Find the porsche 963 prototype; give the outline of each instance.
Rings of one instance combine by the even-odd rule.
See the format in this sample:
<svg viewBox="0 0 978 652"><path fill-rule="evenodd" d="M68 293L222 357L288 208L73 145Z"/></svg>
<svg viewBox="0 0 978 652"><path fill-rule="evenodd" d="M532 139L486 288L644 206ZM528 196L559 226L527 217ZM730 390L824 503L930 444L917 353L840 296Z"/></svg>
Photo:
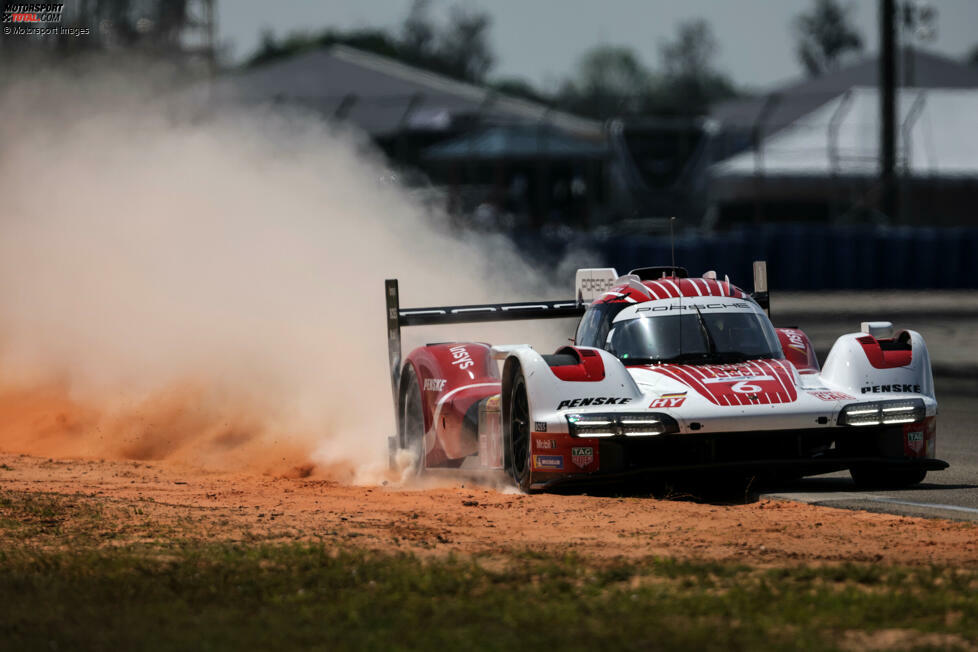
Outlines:
<svg viewBox="0 0 978 652"><path fill-rule="evenodd" d="M928 351L921 334L907 329L894 333L890 322L863 322L860 331L839 336L821 367L808 337L798 328L775 328L769 318L766 264L755 262L755 289L750 294L709 272L695 279L678 266L639 268L621 276L611 268L577 270L575 300L403 309L399 304L397 280L386 281L389 358L398 432L389 441L392 461L400 450L412 451L415 471L507 472L522 490L539 490L564 482L667 472L718 471L751 474L781 473L796 477L848 469L858 485L908 486L949 465L936 458L936 400ZM438 343L416 348L401 362L401 327L473 322L579 317L574 343L545 356L527 345L494 345L465 341Z"/></svg>

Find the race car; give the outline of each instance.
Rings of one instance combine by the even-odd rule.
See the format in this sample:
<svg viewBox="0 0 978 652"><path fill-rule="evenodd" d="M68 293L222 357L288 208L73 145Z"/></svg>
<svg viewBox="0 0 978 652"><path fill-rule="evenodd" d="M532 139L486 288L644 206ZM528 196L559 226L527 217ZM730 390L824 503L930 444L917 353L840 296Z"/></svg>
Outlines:
<svg viewBox="0 0 978 652"><path fill-rule="evenodd" d="M860 331L839 336L821 368L809 339L799 328L775 328L769 317L766 263L754 262L754 292L747 293L712 271L693 279L682 266L641 267L621 276L612 268L578 269L575 300L401 309L396 279L386 281L388 339L397 432L389 441L392 464L401 451L409 451L414 471L505 472L525 492L571 482L693 472L799 477L848 469L857 485L902 487L922 482L927 472L947 468L948 464L936 458L936 402L929 354L921 334L907 329L895 333L889 321L862 322ZM435 343L414 349L402 363L400 329L405 326L569 317L580 318L573 343L545 356L527 345L495 345L466 341Z"/></svg>

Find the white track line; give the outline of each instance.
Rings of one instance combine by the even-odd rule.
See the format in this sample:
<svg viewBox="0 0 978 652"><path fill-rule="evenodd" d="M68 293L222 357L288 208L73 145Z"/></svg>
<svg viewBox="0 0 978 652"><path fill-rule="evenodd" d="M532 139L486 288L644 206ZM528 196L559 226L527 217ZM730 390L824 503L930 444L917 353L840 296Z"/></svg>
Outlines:
<svg viewBox="0 0 978 652"><path fill-rule="evenodd" d="M818 493L812 492L787 492L781 493L763 494L768 497L791 500L808 503L816 503L850 501L865 501L916 507L954 511L978 514L978 509L953 505L909 501L869 494L849 492Z"/></svg>

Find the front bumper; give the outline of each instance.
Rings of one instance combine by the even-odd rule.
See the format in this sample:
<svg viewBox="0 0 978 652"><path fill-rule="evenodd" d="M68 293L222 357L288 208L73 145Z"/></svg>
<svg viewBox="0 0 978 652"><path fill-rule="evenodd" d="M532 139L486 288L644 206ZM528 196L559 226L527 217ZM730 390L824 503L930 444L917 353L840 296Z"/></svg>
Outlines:
<svg viewBox="0 0 978 652"><path fill-rule="evenodd" d="M752 474L785 472L801 476L833 472L865 464L883 464L894 467L940 470L948 467L947 463L932 456L933 446L928 454L910 455L906 448L908 426L847 427L696 434L685 433L644 438L619 438L581 440L568 437L554 441L554 435L535 434L535 440L552 442L553 447L543 461L554 464L568 446L567 464L561 469L534 467L533 484L541 488L568 481L622 478L642 474L705 471L711 470ZM573 454L582 450L592 450L593 460Z"/></svg>

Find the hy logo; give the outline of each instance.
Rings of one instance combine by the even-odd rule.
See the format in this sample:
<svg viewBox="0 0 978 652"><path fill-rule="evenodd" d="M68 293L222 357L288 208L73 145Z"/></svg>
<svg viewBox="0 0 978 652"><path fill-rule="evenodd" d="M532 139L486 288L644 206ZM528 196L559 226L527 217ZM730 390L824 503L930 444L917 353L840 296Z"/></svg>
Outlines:
<svg viewBox="0 0 978 652"><path fill-rule="evenodd" d="M651 408L678 408L683 404L686 398L686 392L679 392L677 393L662 394L651 402L649 406Z"/></svg>

